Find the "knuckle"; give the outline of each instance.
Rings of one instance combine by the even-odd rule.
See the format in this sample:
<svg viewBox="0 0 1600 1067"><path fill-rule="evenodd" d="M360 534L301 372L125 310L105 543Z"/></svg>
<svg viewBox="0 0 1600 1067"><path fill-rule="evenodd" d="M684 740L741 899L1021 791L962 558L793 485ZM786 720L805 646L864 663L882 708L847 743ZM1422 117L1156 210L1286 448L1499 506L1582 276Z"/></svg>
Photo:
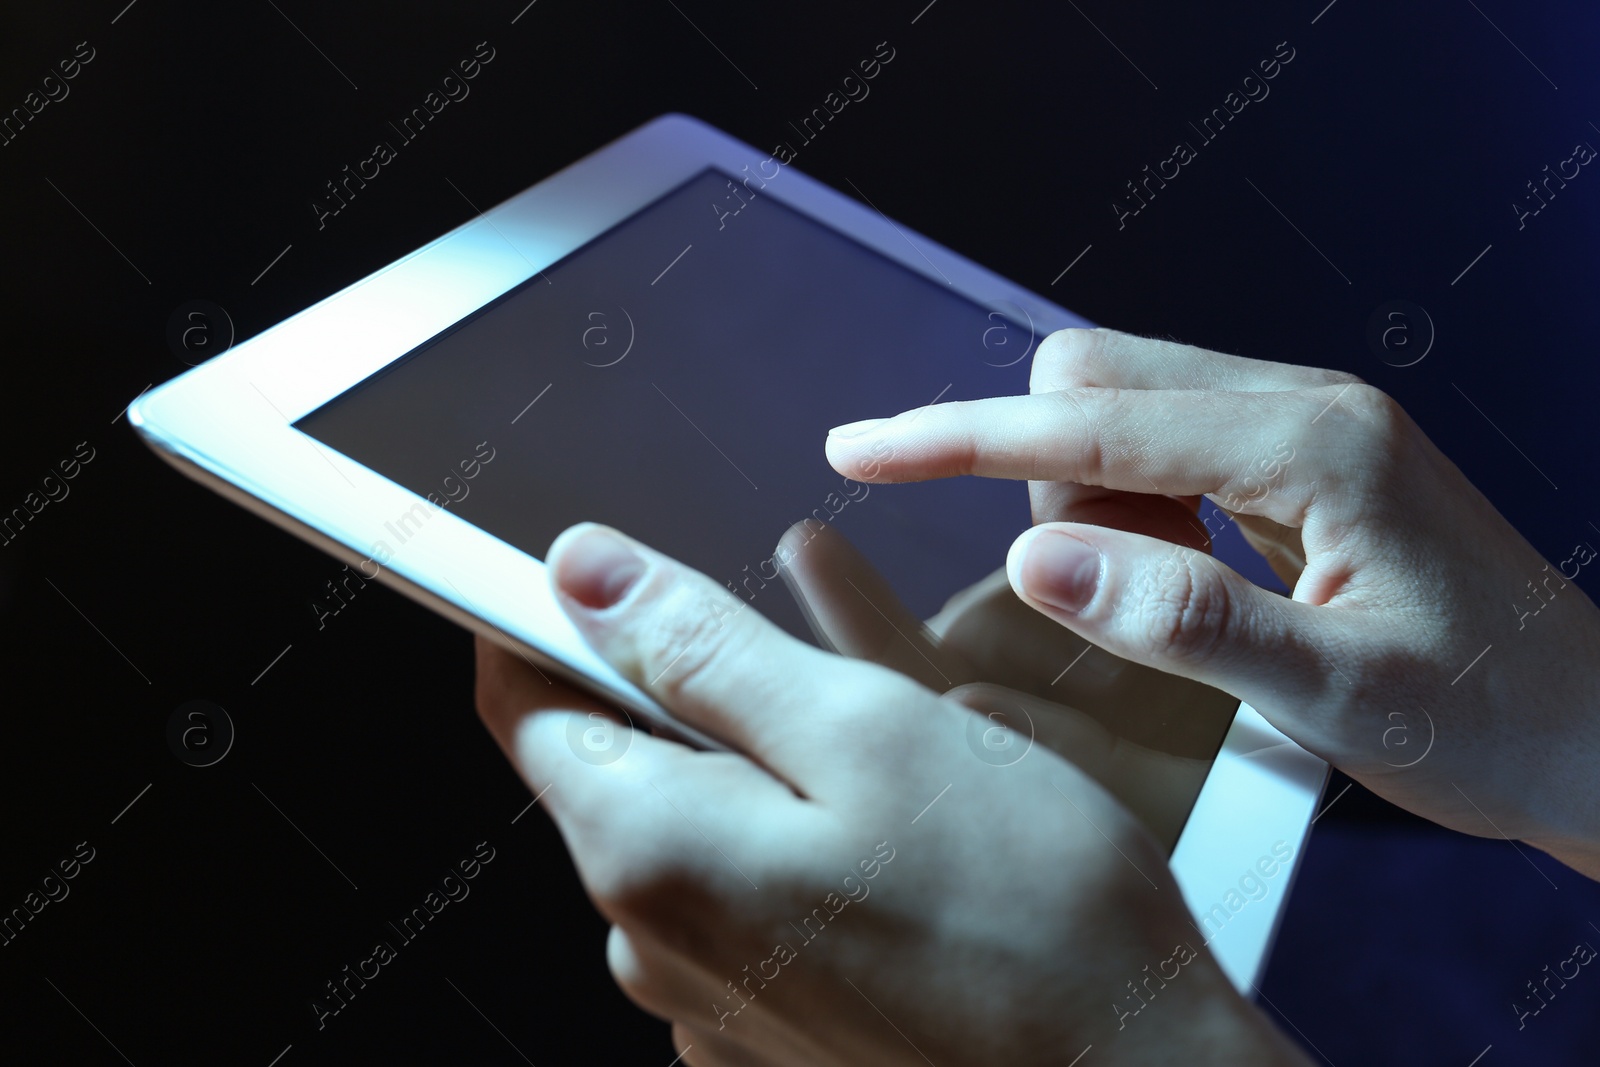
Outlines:
<svg viewBox="0 0 1600 1067"><path fill-rule="evenodd" d="M953 476L962 477L971 476L978 470L984 455L984 443L977 435L970 434L950 443L948 464Z"/></svg>
<svg viewBox="0 0 1600 1067"><path fill-rule="evenodd" d="M1307 393L1308 424L1297 436L1325 458L1320 465L1328 472L1332 484L1370 484L1374 478L1383 479L1409 451L1415 426L1397 401L1379 388L1360 382L1314 388Z"/></svg>
<svg viewBox="0 0 1600 1067"><path fill-rule="evenodd" d="M1348 391L1339 403L1348 405L1361 429L1361 435L1372 448L1385 455L1393 455L1393 450L1405 437L1409 429L1409 418L1396 400L1380 389L1366 384L1348 386Z"/></svg>
<svg viewBox="0 0 1600 1067"><path fill-rule="evenodd" d="M595 864L587 873L588 888L604 914L616 921L647 926L662 924L670 925L681 920L683 900L694 884L693 873L684 869L684 860L655 849L645 851L617 852Z"/></svg>
<svg viewBox="0 0 1600 1067"><path fill-rule="evenodd" d="M678 700L690 699L719 673L725 663L737 662L741 651L749 642L757 620L746 612L750 605L724 589L698 582L677 582L663 593L641 637L637 653L638 679L669 705Z"/></svg>
<svg viewBox="0 0 1600 1067"><path fill-rule="evenodd" d="M670 977L651 965L645 954L638 951L633 940L620 925L613 925L606 945L606 961L608 970L616 986L636 1005L645 1011L660 1018L669 1018L671 1013Z"/></svg>
<svg viewBox="0 0 1600 1067"><path fill-rule="evenodd" d="M1061 421L1058 432L1044 436L1036 446L1034 465L1041 469L1051 464L1052 457L1069 448L1075 453L1078 478L1083 484L1100 485L1105 471L1105 457L1100 436L1096 431L1097 422L1086 405L1091 401L1114 406L1121 391L1113 389L1076 388L1055 390L1050 395L1055 398Z"/></svg>
<svg viewBox="0 0 1600 1067"><path fill-rule="evenodd" d="M647 911L658 887L654 872L646 871L636 862L622 862L613 858L593 863L584 873L589 892L601 912L614 920L636 917L642 909Z"/></svg>
<svg viewBox="0 0 1600 1067"><path fill-rule="evenodd" d="M1165 567L1149 584L1143 606L1141 638L1151 652L1166 658L1176 658L1188 662L1207 660L1218 647L1229 623L1230 603L1224 582L1201 561L1198 553L1187 551L1173 566Z"/></svg>
<svg viewBox="0 0 1600 1067"><path fill-rule="evenodd" d="M1109 330L1074 327L1058 330L1050 334L1041 342L1034 359L1030 383L1034 390L1059 388L1069 382L1088 384L1094 379L1094 369L1099 366Z"/></svg>
<svg viewBox="0 0 1600 1067"><path fill-rule="evenodd" d="M1397 401L1381 389L1363 383L1352 387L1347 399L1358 416L1382 428L1388 428L1402 423L1405 418L1403 410Z"/></svg>
<svg viewBox="0 0 1600 1067"><path fill-rule="evenodd" d="M608 970L616 984L626 993L637 1001L636 991L641 991L647 988L649 981L647 969L630 939L621 926L613 925L607 941L606 960Z"/></svg>

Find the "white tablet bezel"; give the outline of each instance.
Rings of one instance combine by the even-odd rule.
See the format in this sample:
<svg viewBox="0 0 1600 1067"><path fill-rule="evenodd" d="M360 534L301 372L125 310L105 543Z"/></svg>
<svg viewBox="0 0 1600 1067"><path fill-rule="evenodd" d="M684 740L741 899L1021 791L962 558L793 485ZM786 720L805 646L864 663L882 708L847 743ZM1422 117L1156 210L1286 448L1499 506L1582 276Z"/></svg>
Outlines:
<svg viewBox="0 0 1600 1067"><path fill-rule="evenodd" d="M129 421L150 445L186 473L477 633L523 652L546 670L572 676L566 662L628 711L716 748L712 740L662 718L665 712L590 650L553 599L541 562L292 427L296 421L608 230L709 166L760 182L760 192L834 228L909 269L1030 326L1039 335L1089 322L727 135L687 116L667 115L650 122L405 257L139 398L128 408ZM1247 990L1258 978L1327 768L1244 707L1233 725L1173 853L1172 865L1192 909L1207 908L1280 840L1293 848L1291 861L1265 882L1270 892L1229 918L1209 943L1236 984ZM508 419L534 397L506 397Z"/></svg>

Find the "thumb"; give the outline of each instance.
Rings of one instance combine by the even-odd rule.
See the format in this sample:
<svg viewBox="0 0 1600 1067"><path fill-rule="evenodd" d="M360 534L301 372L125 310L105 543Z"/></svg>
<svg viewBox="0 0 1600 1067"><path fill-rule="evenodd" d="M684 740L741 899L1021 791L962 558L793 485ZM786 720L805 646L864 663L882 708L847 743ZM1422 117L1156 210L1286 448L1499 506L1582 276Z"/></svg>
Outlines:
<svg viewBox="0 0 1600 1067"><path fill-rule="evenodd" d="M1257 708L1284 729L1309 724L1307 712L1332 683L1345 683L1332 658L1347 644L1344 621L1330 620L1328 611L1266 592L1206 553L1129 532L1075 523L1048 523L1030 529L1013 542L1006 564L1011 586L1024 601L1073 632L1121 657L1226 691Z"/></svg>
<svg viewBox="0 0 1600 1067"><path fill-rule="evenodd" d="M608 527L583 522L558 536L547 556L557 601L592 648L684 723L730 745L806 795L852 784L880 761L876 749L851 756L838 740L859 728L862 715L872 713L877 726L887 729L908 695L925 692L902 676L881 667L832 655L792 637L748 607L749 603L694 570Z"/></svg>

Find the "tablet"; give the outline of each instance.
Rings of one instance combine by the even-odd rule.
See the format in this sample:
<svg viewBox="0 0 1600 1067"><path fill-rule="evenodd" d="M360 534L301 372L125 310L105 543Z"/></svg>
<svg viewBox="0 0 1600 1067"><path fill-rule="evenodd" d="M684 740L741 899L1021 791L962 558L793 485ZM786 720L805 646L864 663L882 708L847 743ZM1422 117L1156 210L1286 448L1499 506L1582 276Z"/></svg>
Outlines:
<svg viewBox="0 0 1600 1067"><path fill-rule="evenodd" d="M822 457L826 427L947 400L1026 392L1031 354L1046 333L1087 322L884 216L861 189L851 198L796 171L792 152L769 156L687 116L657 119L385 268L135 400L128 420L157 452L191 476L346 561L345 585L380 580L540 666L602 695L636 720L707 748L719 745L673 719L590 650L556 604L540 561L557 533L581 519L610 523L713 577L789 632L814 641L813 618L778 578L774 546L796 524L852 546L914 617L929 618L960 591L984 587L1031 516L1022 483L978 479L872 486L837 475ZM1177 705L1147 700L1099 717L1101 727L1182 770L1123 796L1168 848L1197 930L1241 990L1257 982L1308 833L1327 767L1226 694L1197 687Z"/></svg>

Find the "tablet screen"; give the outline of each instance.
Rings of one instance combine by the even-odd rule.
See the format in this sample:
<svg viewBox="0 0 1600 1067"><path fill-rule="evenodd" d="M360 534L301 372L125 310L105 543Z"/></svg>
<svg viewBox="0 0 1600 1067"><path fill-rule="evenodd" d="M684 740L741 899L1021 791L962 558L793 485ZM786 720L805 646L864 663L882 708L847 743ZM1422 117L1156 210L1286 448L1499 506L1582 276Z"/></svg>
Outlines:
<svg viewBox="0 0 1600 1067"><path fill-rule="evenodd" d="M1025 392L1035 338L1015 309L987 308L760 192L760 184L707 169L599 237L294 424L307 434L540 559L560 531L583 519L609 524L711 576L790 633L815 642L814 618L774 566L779 539L797 522L827 545L853 545L916 618L933 617L956 593L989 579L987 602L1014 597L992 580L1014 538L1031 523L1025 483L967 478L908 485L868 485L839 476L823 458L827 427L943 401ZM958 628L979 671L999 657L1013 660L995 668L1013 687L1075 705L1077 720L1117 768L1132 751L1133 767L1096 774L1134 807L1170 849L1238 704L1222 693L1121 664L1098 651L1076 662L1085 642L1065 631L1035 630L1030 663L1018 666L1003 607L991 624L977 615ZM861 610L891 616L869 601Z"/></svg>

